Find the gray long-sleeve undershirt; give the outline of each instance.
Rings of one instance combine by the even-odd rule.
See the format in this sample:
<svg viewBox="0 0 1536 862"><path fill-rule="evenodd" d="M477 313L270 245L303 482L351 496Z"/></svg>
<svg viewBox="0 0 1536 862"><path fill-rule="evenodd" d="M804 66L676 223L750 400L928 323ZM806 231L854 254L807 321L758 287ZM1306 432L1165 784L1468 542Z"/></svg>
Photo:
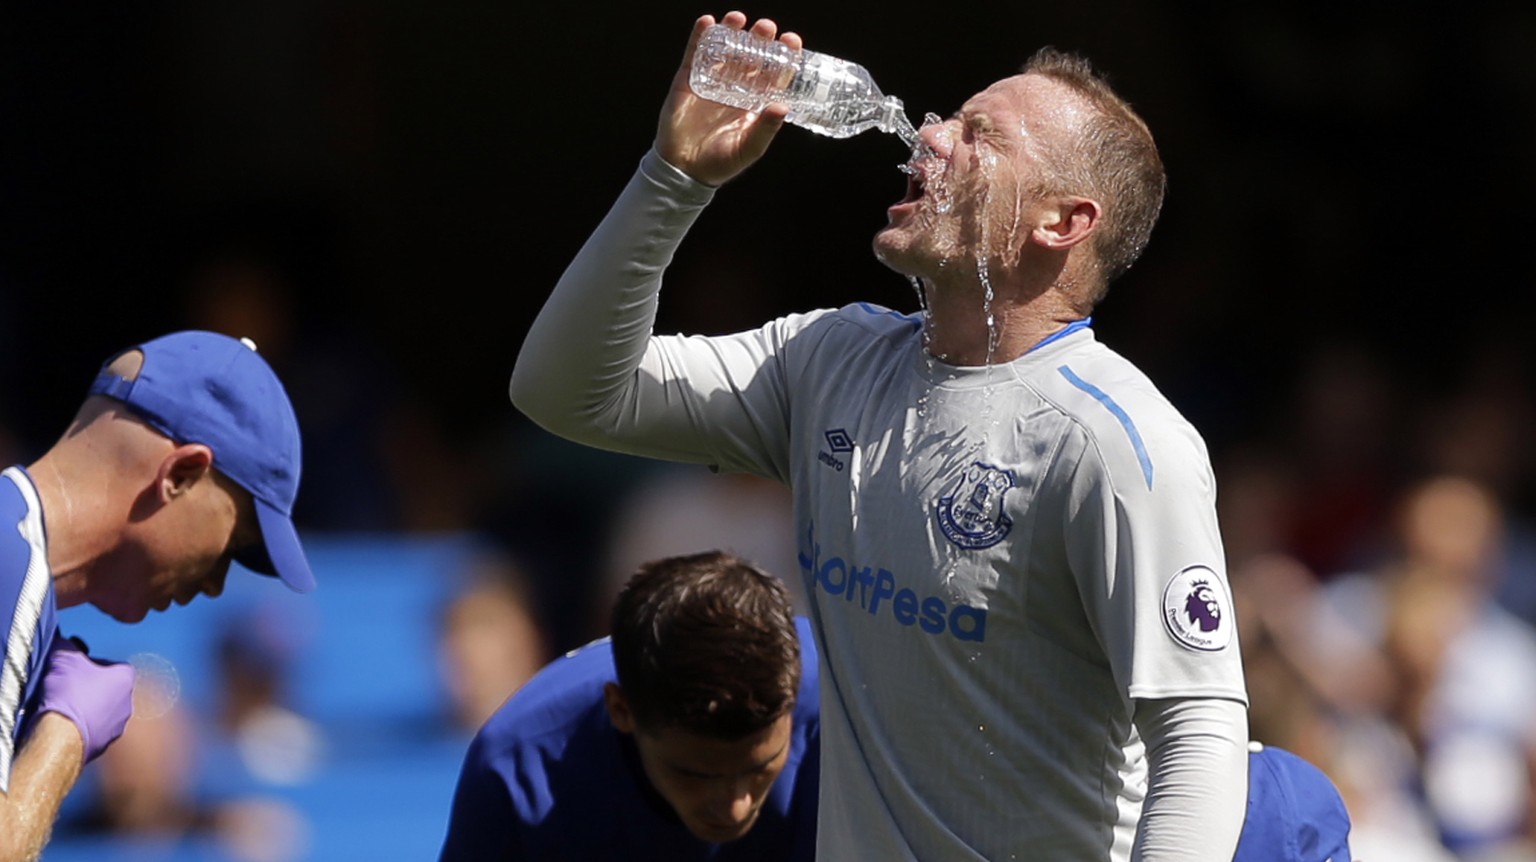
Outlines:
<svg viewBox="0 0 1536 862"><path fill-rule="evenodd" d="M607 216L565 272L525 339L511 380L510 393L515 405L541 426L571 440L635 454L706 463L716 460L687 436L686 424L667 423L669 435L656 434L657 414L666 410L666 392L641 391L641 368L657 359L650 347L661 276L686 232L715 191L690 179L651 152ZM1137 833L1133 862L1228 862L1232 856L1246 809L1247 723L1244 704L1220 697L1136 701L1135 720L1148 752L1148 791Z"/></svg>

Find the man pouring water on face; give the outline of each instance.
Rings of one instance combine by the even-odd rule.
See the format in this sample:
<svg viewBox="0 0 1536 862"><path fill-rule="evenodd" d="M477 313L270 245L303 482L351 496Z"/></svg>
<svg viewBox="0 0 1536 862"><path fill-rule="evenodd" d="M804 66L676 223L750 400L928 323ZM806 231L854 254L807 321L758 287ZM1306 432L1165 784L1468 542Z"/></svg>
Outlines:
<svg viewBox="0 0 1536 862"><path fill-rule="evenodd" d="M524 342L510 385L514 403L548 430L593 446L775 478L793 488L799 557L822 664L823 778L817 856L836 860L1230 861L1242 822L1246 783L1246 699L1206 446L1142 372L1096 340L1089 316L1110 283L1140 255L1158 214L1166 181L1149 129L1083 58L1050 49L918 131L904 195L873 242L878 259L919 286L925 310L911 316L864 304L788 316L747 332L708 338L652 334L664 268L717 189L760 158L785 121L785 104L750 112L700 98L688 86L694 45L716 20L699 18L662 112L655 143L619 200L566 271ZM802 39L760 19L749 32L799 50ZM732 11L719 23L746 30L747 16Z"/></svg>

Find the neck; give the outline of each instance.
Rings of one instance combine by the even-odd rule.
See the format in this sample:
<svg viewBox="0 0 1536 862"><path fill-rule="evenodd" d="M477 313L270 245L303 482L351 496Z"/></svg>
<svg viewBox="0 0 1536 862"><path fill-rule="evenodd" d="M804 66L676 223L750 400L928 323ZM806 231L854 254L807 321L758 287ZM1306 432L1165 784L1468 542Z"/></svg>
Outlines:
<svg viewBox="0 0 1536 862"><path fill-rule="evenodd" d="M89 577L94 564L108 552L110 532L102 528L109 520L103 502L109 495L103 493L103 483L111 480L100 472L83 481L84 474L69 465L70 459L53 450L28 467L41 501L49 562L58 606L66 608L89 600Z"/></svg>
<svg viewBox="0 0 1536 862"><path fill-rule="evenodd" d="M1008 363L1022 356L1045 339L1085 315L1071 305L1062 291L1053 285L1035 289L1006 282L995 283L990 301L974 276L940 283L924 280L923 287L927 303L928 352L937 359L956 366L978 366Z"/></svg>

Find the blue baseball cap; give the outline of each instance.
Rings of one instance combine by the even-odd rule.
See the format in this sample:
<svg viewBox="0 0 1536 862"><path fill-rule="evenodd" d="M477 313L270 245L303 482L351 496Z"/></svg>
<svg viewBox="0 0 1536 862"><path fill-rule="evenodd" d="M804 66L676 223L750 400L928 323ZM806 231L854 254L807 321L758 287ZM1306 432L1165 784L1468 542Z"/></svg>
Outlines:
<svg viewBox="0 0 1536 862"><path fill-rule="evenodd" d="M1251 743L1249 758L1249 787L1246 817L1233 862L1352 862L1348 844L1350 818L1338 790L1322 770L1299 756L1283 749Z"/></svg>
<svg viewBox="0 0 1536 862"><path fill-rule="evenodd" d="M257 573L276 576L296 592L307 592L315 588L314 576L303 552L291 516L299 485L301 458L300 432L290 401L275 373L250 341L206 331L180 331L123 350L141 352L144 360L135 379L126 379L107 370L108 361L90 387L90 393L120 400L153 429L177 442L204 444L212 450L216 469L252 494L262 539L261 546L238 556L235 561Z"/></svg>

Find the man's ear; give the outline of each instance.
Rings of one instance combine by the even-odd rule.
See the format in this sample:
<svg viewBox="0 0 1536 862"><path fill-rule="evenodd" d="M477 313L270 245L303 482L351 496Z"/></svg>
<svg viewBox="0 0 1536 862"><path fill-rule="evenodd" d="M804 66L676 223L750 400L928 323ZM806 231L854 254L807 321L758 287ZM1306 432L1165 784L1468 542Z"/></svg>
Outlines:
<svg viewBox="0 0 1536 862"><path fill-rule="evenodd" d="M1042 247L1054 250L1066 250L1080 243L1091 235L1098 226L1102 216L1102 208L1098 202L1088 198L1076 197L1059 198L1055 206L1046 210L1041 221L1031 232L1031 240Z"/></svg>
<svg viewBox="0 0 1536 862"><path fill-rule="evenodd" d="M631 734L635 732L635 723L632 710L617 683L609 682L604 685L603 693L605 703L611 722L616 729L622 733Z"/></svg>
<svg viewBox="0 0 1536 862"><path fill-rule="evenodd" d="M157 489L162 500L167 502L186 493L212 471L213 454L210 448L202 444L181 444L164 456L157 475Z"/></svg>

